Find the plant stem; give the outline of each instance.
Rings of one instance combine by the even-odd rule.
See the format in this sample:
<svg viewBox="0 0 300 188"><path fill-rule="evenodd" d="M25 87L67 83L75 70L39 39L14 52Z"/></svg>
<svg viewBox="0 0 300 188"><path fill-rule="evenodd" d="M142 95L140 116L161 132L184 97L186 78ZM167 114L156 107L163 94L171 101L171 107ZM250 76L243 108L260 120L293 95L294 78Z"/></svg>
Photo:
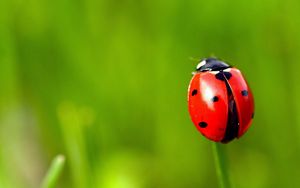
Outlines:
<svg viewBox="0 0 300 188"><path fill-rule="evenodd" d="M231 187L229 177L228 175L227 160L225 153L224 146L219 143L213 143L212 148L213 146L213 154L215 159L216 171L217 175L219 180L220 188L229 188Z"/></svg>
<svg viewBox="0 0 300 188"><path fill-rule="evenodd" d="M50 167L47 172L47 173L44 179L43 180L41 187L44 188L51 188L55 186L58 178L62 171L64 166L65 161L65 157L62 155L57 155L53 160Z"/></svg>

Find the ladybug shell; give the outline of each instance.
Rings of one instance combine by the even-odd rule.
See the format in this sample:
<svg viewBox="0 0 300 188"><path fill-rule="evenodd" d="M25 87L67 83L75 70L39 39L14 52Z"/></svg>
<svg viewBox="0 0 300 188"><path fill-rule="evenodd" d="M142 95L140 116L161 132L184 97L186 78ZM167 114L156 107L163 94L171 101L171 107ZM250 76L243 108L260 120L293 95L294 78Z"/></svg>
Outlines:
<svg viewBox="0 0 300 188"><path fill-rule="evenodd" d="M217 77L222 73L219 71L196 72L190 82L188 93L188 107L191 118L197 129L207 138L216 142L223 142L228 124L229 102L228 89L230 89L236 105L238 122L239 122L238 129L237 138L241 137L248 129L252 121L254 109L254 102L252 93L248 85L240 71L235 68L228 68L222 71L228 75L222 79Z"/></svg>

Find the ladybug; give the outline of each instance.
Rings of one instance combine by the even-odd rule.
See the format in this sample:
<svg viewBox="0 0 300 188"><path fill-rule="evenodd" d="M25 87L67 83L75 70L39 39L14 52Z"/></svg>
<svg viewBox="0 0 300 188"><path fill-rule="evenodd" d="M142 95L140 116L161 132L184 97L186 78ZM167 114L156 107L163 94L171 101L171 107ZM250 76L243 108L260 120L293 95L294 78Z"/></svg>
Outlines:
<svg viewBox="0 0 300 188"><path fill-rule="evenodd" d="M189 85L188 92L188 108L190 115L192 121L201 134L212 141L224 143L228 143L235 138L239 138L247 131L251 124L254 114L254 99L250 88L240 70L231 66L224 62L215 58L206 58L198 64Z"/></svg>

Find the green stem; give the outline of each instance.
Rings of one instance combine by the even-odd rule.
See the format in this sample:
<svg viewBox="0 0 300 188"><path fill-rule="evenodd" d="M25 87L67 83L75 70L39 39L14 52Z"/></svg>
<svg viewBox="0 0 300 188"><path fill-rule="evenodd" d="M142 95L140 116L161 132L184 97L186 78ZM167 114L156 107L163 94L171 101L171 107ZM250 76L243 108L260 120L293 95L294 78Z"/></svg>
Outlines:
<svg viewBox="0 0 300 188"><path fill-rule="evenodd" d="M62 155L57 155L53 160L49 169L44 179L43 180L41 187L44 188L51 188L56 186L57 180L63 169L65 161L65 157Z"/></svg>
<svg viewBox="0 0 300 188"><path fill-rule="evenodd" d="M213 154L215 159L216 171L217 175L219 180L220 188L229 188L231 187L229 178L228 173L227 163L227 159L225 154L224 145L223 145L219 143L213 143Z"/></svg>

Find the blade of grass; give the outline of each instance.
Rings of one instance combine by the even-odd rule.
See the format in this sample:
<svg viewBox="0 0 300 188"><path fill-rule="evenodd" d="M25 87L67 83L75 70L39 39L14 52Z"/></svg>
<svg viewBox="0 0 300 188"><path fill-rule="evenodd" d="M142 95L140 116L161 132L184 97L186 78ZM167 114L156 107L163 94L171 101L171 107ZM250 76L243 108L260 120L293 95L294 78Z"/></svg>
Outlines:
<svg viewBox="0 0 300 188"><path fill-rule="evenodd" d="M65 157L62 155L57 155L53 160L49 169L46 174L45 178L43 179L42 186L40 187L45 188L51 188L55 186L58 178L62 171L64 166L65 161Z"/></svg>
<svg viewBox="0 0 300 188"><path fill-rule="evenodd" d="M215 159L216 171L218 177L220 188L229 188L231 187L229 178L228 173L227 161L225 153L224 146L218 143L213 143L212 148L213 146L213 154Z"/></svg>

